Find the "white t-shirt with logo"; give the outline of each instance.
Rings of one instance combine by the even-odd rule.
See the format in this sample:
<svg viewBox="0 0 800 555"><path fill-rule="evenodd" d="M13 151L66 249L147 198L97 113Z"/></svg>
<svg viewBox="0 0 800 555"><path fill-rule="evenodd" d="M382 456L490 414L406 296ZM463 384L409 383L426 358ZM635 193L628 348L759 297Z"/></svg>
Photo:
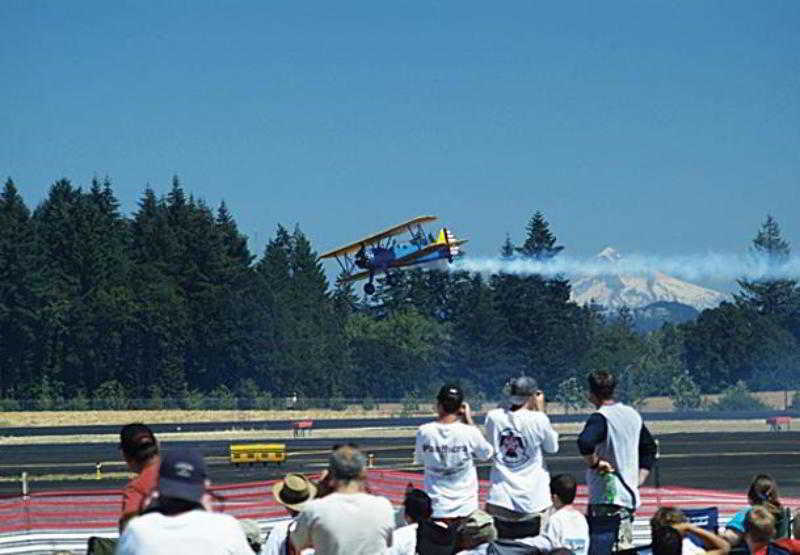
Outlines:
<svg viewBox="0 0 800 555"><path fill-rule="evenodd" d="M173 555L177 553L191 553L195 555L252 555L252 550L247 542L245 534L237 520L230 515L197 510L193 510L174 516L167 516L156 512L144 514L130 521L121 536L115 552L116 555Z"/></svg>
<svg viewBox="0 0 800 555"><path fill-rule="evenodd" d="M388 499L365 493L333 493L323 498L307 502L295 521L297 526L290 531L290 538L295 547L301 548L312 547L321 555L377 555L386 553L387 549L391 544L395 521L394 511Z"/></svg>
<svg viewBox="0 0 800 555"><path fill-rule="evenodd" d="M543 511L551 505L549 486L550 479L542 453L554 453L558 452L558 434L552 427L548 417L542 412L521 408L515 411L502 408L490 410L486 418L486 435L494 449L493 466L490 477L491 483L487 502L497 506L521 513L531 513Z"/></svg>
<svg viewBox="0 0 800 555"><path fill-rule="evenodd" d="M553 512L539 535L526 542L544 551L550 551L560 548L567 548L576 555L587 555L589 546L589 529L585 516L569 505Z"/></svg>
<svg viewBox="0 0 800 555"><path fill-rule="evenodd" d="M432 500L433 518L446 518L466 516L478 509L478 479L473 459L488 460L493 454L492 446L485 439L477 427L458 422L448 423L430 422L419 427L416 436L414 459L416 463L424 465L424 488Z"/></svg>

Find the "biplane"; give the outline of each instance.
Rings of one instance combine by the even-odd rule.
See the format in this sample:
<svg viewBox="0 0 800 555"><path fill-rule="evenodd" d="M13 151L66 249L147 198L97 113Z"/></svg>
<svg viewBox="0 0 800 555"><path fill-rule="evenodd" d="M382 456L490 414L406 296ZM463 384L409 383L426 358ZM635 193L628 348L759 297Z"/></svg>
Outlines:
<svg viewBox="0 0 800 555"><path fill-rule="evenodd" d="M375 292L373 281L376 274L385 273L388 285L397 284L396 270L408 267L430 264L444 260L451 262L460 251L459 247L468 241L455 239L454 235L446 228L441 228L436 236L426 235L422 225L436 220L436 216L422 216L392 227L347 245L322 254L319 259L335 258L345 274L343 278L345 282L368 279L363 291L369 296ZM396 236L407 232L411 235L408 242L397 242Z"/></svg>

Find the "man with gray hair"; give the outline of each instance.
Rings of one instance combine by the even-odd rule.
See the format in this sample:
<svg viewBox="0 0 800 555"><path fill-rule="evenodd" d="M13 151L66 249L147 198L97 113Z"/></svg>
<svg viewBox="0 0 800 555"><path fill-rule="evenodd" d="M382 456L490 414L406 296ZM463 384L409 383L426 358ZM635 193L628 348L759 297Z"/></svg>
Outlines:
<svg viewBox="0 0 800 555"><path fill-rule="evenodd" d="M303 508L289 537L296 551L311 547L320 555L373 555L385 553L391 544L395 520L394 511L388 499L366 493L364 487L366 461L364 455L357 449L350 446L343 446L333 452L329 459L329 471L333 493L321 499L309 501Z"/></svg>
<svg viewBox="0 0 800 555"><path fill-rule="evenodd" d="M524 537L537 535L546 511L552 504L549 488L550 479L542 453L556 453L558 449L558 436L545 413L545 398L535 379L526 375L511 379L503 389L507 399L507 407L489 410L485 422L487 439L492 444L495 453L490 478L491 484L485 509L498 520L519 524L505 527L499 521L498 530L502 536ZM505 531L515 529L519 534Z"/></svg>

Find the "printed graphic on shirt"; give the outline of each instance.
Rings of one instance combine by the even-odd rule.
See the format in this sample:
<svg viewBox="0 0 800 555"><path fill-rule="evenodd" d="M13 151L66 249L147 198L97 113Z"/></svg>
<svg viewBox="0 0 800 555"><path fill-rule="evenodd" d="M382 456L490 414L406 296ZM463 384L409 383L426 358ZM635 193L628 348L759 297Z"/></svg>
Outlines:
<svg viewBox="0 0 800 555"><path fill-rule="evenodd" d="M585 554L587 551L587 543L585 539L581 538L565 538L563 543L565 547L575 554Z"/></svg>
<svg viewBox="0 0 800 555"><path fill-rule="evenodd" d="M499 459L508 467L513 468L524 464L530 459L530 455L526 451L525 439L513 428L505 428L500 432L499 441Z"/></svg>

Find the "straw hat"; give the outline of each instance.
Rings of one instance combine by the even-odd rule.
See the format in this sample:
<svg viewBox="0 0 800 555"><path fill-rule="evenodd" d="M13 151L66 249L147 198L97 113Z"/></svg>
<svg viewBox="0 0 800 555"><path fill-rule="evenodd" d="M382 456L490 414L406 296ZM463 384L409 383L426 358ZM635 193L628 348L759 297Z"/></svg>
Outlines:
<svg viewBox="0 0 800 555"><path fill-rule="evenodd" d="M282 480L275 483L273 487L273 494L278 503L289 509L300 512L304 503L314 498L318 489L304 475L297 473L289 473Z"/></svg>

